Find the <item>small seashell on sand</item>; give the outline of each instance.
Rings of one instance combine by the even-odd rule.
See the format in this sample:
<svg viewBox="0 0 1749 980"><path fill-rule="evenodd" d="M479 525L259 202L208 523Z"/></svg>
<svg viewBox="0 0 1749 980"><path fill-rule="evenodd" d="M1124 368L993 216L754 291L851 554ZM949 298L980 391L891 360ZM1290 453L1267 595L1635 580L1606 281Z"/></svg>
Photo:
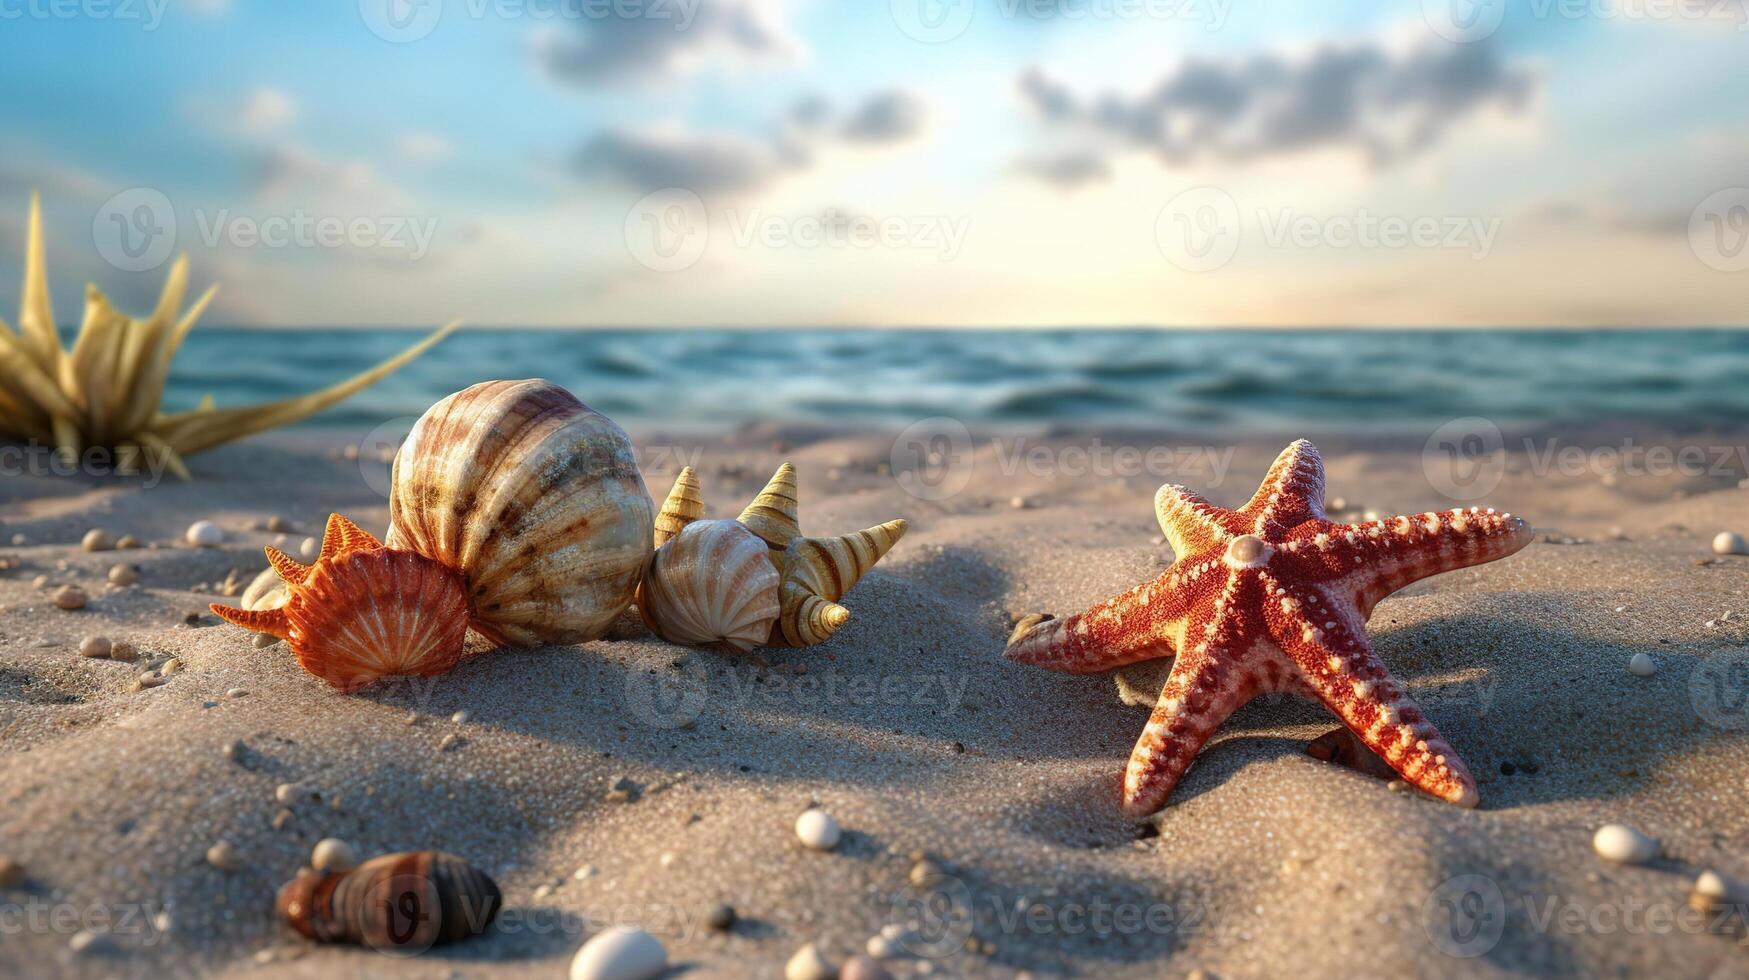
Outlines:
<svg viewBox="0 0 1749 980"><path fill-rule="evenodd" d="M1721 531L1713 538L1712 549L1716 554L1725 555L1740 555L1749 554L1749 544L1741 534L1731 531Z"/></svg>
<svg viewBox="0 0 1749 980"><path fill-rule="evenodd" d="M206 853L206 859L210 865L222 871L231 872L238 870L242 867L242 860L235 848L230 842L221 840L209 847Z"/></svg>
<svg viewBox="0 0 1749 980"><path fill-rule="evenodd" d="M829 851L835 848L840 842L842 830L838 821L829 814L817 808L809 808L796 819L795 832L802 844L814 850Z"/></svg>
<svg viewBox="0 0 1749 980"><path fill-rule="evenodd" d="M819 950L815 944L808 943L797 950L787 962L785 968L785 980L834 980L838 975L838 969Z"/></svg>
<svg viewBox="0 0 1749 980"><path fill-rule="evenodd" d="M435 944L462 940L486 931L502 905L502 892L488 875L454 855L433 851L385 854L344 872L306 871L280 889L275 903L279 915L300 934L319 942L359 943L384 952L420 952Z"/></svg>
<svg viewBox="0 0 1749 980"><path fill-rule="evenodd" d="M141 540L132 534L127 534L120 537L116 543L116 548L127 550L139 549L142 545Z"/></svg>
<svg viewBox="0 0 1749 980"><path fill-rule="evenodd" d="M159 668L159 672L160 676L167 677L182 670L184 667L183 663L179 658L171 657Z"/></svg>
<svg viewBox="0 0 1749 980"><path fill-rule="evenodd" d="M329 872L338 872L349 871L357 867L358 862L352 847L346 842L337 838L325 838L316 844L312 851L311 867L318 871Z"/></svg>
<svg viewBox="0 0 1749 980"><path fill-rule="evenodd" d="M104 659L110 656L112 645L108 637L95 635L83 638L79 647L79 651L82 657L93 659Z"/></svg>
<svg viewBox="0 0 1749 980"><path fill-rule="evenodd" d="M578 951L570 965L569 980L652 980L667 970L667 953L661 942L644 930L631 926L623 925L610 928L589 939Z"/></svg>
<svg viewBox="0 0 1749 980"><path fill-rule="evenodd" d="M115 549L115 541L108 531L98 528L94 528L87 531L81 541L81 546L84 551L91 552L107 551Z"/></svg>
<svg viewBox="0 0 1749 980"><path fill-rule="evenodd" d="M188 544L195 547L206 548L216 547L224 543L225 533L222 527L211 521L203 520L190 524L185 533L185 539Z"/></svg>
<svg viewBox="0 0 1749 980"><path fill-rule="evenodd" d="M125 662L133 662L138 656L136 648L130 642L123 640L116 640L111 643L109 658L116 661Z"/></svg>
<svg viewBox="0 0 1749 980"><path fill-rule="evenodd" d="M25 872L23 866L13 859L9 857L0 856L0 889L14 889L25 881Z"/></svg>
<svg viewBox="0 0 1749 980"><path fill-rule="evenodd" d="M52 600L55 606L64 610L77 610L82 609L86 606L88 599L87 594L77 586L68 585L60 587L53 595Z"/></svg>
<svg viewBox="0 0 1749 980"><path fill-rule="evenodd" d="M138 579L138 572L129 564L116 564L109 569L107 579L112 586L125 587L135 584Z"/></svg>
<svg viewBox="0 0 1749 980"><path fill-rule="evenodd" d="M1629 672L1637 676L1651 676L1656 672L1657 666L1655 661L1647 654L1643 652L1636 652L1631 658L1628 665Z"/></svg>
<svg viewBox="0 0 1749 980"><path fill-rule="evenodd" d="M1620 824L1609 824L1597 829L1593 842L1596 853L1607 860L1625 864L1644 864L1656 858L1660 852L1660 846L1658 841L1630 827Z"/></svg>
<svg viewBox="0 0 1749 980"><path fill-rule="evenodd" d="M870 955L856 955L847 960L837 975L838 980L891 980L891 975L879 961L878 959Z"/></svg>
<svg viewBox="0 0 1749 980"><path fill-rule="evenodd" d="M768 641L779 613L780 572L770 559L768 545L739 522L726 520L698 520L687 524L656 551L637 594L637 603L644 622L667 641L735 654L744 654Z"/></svg>
<svg viewBox="0 0 1749 980"><path fill-rule="evenodd" d="M226 695L229 698L236 699L245 697L249 695L249 691L242 688L232 688L227 690Z"/></svg>

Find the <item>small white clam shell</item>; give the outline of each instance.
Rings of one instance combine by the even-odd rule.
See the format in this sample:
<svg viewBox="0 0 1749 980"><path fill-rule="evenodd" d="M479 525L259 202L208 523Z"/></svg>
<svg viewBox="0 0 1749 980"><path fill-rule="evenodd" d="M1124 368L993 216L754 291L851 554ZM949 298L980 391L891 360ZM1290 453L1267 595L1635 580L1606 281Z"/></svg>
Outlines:
<svg viewBox="0 0 1749 980"><path fill-rule="evenodd" d="M593 937L581 947L571 963L570 980L652 980L667 969L667 955L662 943L649 933L633 926L623 925L610 928Z"/></svg>
<svg viewBox="0 0 1749 980"><path fill-rule="evenodd" d="M656 551L640 592L640 611L653 630L671 642L744 653L766 642L780 610L778 595L780 575L770 559L768 545L740 523L727 520L709 520L690 523Z"/></svg>
<svg viewBox="0 0 1749 980"><path fill-rule="evenodd" d="M1610 861L1625 864L1644 864L1656 858L1660 852L1660 845L1657 840L1631 827L1620 824L1608 824L1599 828L1594 835L1594 848L1598 855Z"/></svg>

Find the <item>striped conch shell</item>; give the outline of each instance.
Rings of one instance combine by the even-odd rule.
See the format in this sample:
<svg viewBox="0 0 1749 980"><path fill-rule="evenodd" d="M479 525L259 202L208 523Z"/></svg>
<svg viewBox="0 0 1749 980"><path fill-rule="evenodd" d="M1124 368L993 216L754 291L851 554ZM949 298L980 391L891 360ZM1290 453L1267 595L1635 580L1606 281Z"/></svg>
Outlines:
<svg viewBox="0 0 1749 980"><path fill-rule="evenodd" d="M737 520L766 544L768 557L779 573L779 616L765 645L795 647L810 646L824 641L849 620L850 612L837 601L895 545L908 528L906 520L898 519L840 537L810 538L803 536L799 525L796 471L792 464L785 462ZM697 496L696 479L689 468L683 470L662 511L684 526L685 500Z"/></svg>
<svg viewBox="0 0 1749 980"><path fill-rule="evenodd" d="M445 565L409 551L390 548L337 513L330 518L321 553L313 566L304 566L270 546L265 550L272 569L283 582L285 601L275 606L256 596L253 609L211 605L213 613L240 627L285 639L303 668L339 690L351 692L389 675L431 676L449 671L461 660L468 626L468 604L460 575Z"/></svg>
<svg viewBox="0 0 1749 980"><path fill-rule="evenodd" d="M657 550L639 591L638 606L647 625L667 641L741 655L767 642L779 613L779 574L768 557L766 544L738 522L726 520L701 520L688 524Z"/></svg>
<svg viewBox="0 0 1749 980"><path fill-rule="evenodd" d="M502 905L502 891L488 875L454 855L433 851L381 855L345 873L304 872L281 888L276 899L277 912L295 931L317 942L362 944L381 951L407 954L420 952L435 944L458 941L485 931Z"/></svg>
<svg viewBox="0 0 1749 980"><path fill-rule="evenodd" d="M629 606L652 553L652 504L625 433L610 419L588 408L563 388L541 379L479 383L437 403L418 420L396 457L392 476L390 545L422 554L457 570L466 582L474 630L492 643L525 646L575 643L597 638Z"/></svg>
<svg viewBox="0 0 1749 980"><path fill-rule="evenodd" d="M692 467L688 466L682 469L656 517L654 531L654 545L658 549L689 524L703 517L704 507L700 494L700 484Z"/></svg>

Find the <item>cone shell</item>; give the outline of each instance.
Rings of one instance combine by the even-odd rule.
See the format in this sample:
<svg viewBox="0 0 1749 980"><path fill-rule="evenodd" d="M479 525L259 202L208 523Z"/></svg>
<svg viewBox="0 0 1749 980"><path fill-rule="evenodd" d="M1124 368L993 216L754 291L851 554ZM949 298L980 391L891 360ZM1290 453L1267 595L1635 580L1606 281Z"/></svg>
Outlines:
<svg viewBox="0 0 1749 980"><path fill-rule="evenodd" d="M485 931L502 905L502 893L492 878L458 857L443 852L427 851L383 855L342 873L305 872L281 888L276 901L277 912L294 930L315 941L358 943L383 951L416 953L436 944L461 940Z"/></svg>
<svg viewBox="0 0 1749 980"><path fill-rule="evenodd" d="M747 507L737 520L767 543L774 560L778 560L790 543L800 535L798 516L798 497L795 467L790 463L784 462L758 496Z"/></svg>
<svg viewBox="0 0 1749 980"><path fill-rule="evenodd" d="M638 597L642 617L656 633L671 642L742 654L767 642L779 612L779 574L769 558L766 544L740 523L724 520L695 521L657 550Z"/></svg>
<svg viewBox="0 0 1749 980"><path fill-rule="evenodd" d="M901 519L835 538L794 538L784 551L782 562L781 609L777 626L770 641L773 645L806 646L822 642L846 622L850 613L836 602L900 540L908 525Z"/></svg>
<svg viewBox="0 0 1749 980"><path fill-rule="evenodd" d="M413 550L459 571L465 581L476 630L492 642L527 646L575 643L598 637L630 604L652 553L653 507L625 433L610 420L588 408L563 388L542 380L485 382L439 401L419 419L395 459L392 484L390 546Z"/></svg>
<svg viewBox="0 0 1749 980"><path fill-rule="evenodd" d="M702 518L704 511L700 485L693 469L689 466L682 469L656 518L654 530L654 546L660 548L689 524Z"/></svg>
<svg viewBox="0 0 1749 980"><path fill-rule="evenodd" d="M289 628L286 637L302 667L342 691L352 691L388 675L432 676L452 670L461 657L468 624L468 609L460 577L449 568L409 552L378 548L343 555L316 563L303 583L289 589L290 597L281 610Z"/></svg>

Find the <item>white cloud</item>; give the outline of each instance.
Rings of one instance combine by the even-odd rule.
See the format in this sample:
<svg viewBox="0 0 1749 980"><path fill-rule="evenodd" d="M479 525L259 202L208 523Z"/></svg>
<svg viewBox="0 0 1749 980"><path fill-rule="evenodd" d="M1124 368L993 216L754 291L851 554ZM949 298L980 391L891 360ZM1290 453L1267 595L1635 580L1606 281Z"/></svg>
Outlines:
<svg viewBox="0 0 1749 980"><path fill-rule="evenodd" d="M297 107L293 99L283 91L268 87L260 87L249 93L238 113L238 122L245 130L255 133L265 133L285 128L297 115Z"/></svg>

